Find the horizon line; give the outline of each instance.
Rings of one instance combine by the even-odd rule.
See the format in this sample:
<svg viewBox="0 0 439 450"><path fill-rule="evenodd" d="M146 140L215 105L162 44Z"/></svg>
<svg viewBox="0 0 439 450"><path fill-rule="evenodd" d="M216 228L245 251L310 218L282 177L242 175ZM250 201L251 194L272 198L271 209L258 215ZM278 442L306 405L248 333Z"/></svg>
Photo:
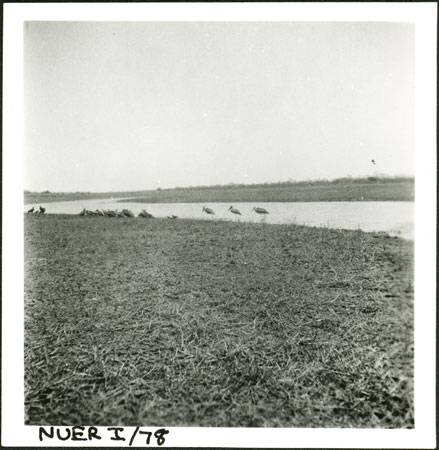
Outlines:
<svg viewBox="0 0 439 450"><path fill-rule="evenodd" d="M374 179L414 179L415 175L410 175L400 174L396 175L378 174L373 175L357 176L346 176L329 179L323 178L300 180L272 181L258 182L254 183L230 182L225 184L203 185L176 186L172 187L160 187L145 189L131 189L115 191L108 190L98 191L87 191L83 190L77 191L62 191L45 189L41 191L35 191L28 189L24 189L24 194L44 194L42 193L61 194L79 193L90 194L123 193L158 191L184 189L217 188L247 186L275 185L284 184L300 184L326 182L331 183L343 180L367 180L371 178Z"/></svg>

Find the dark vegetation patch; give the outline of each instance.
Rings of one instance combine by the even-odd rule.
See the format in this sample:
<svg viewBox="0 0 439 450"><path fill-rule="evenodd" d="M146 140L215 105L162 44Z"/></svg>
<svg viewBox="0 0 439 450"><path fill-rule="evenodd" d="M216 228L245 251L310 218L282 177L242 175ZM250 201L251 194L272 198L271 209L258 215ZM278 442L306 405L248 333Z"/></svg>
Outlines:
<svg viewBox="0 0 439 450"><path fill-rule="evenodd" d="M27 424L84 425L103 425L287 427L413 427L413 244L387 235L296 226L157 219L151 220L90 218L54 216L25 216L25 400Z"/></svg>
<svg viewBox="0 0 439 450"><path fill-rule="evenodd" d="M325 180L255 184L250 185L238 184L167 189L161 189L145 191L127 192L92 193L51 193L47 191L42 193L32 193L25 191L24 200L25 204L47 203L58 201L110 198L129 198L122 201L149 203L187 203L198 202L202 203L223 202L302 202L325 201L414 201L414 179L402 177L387 178L381 177L368 177L366 178L343 178L330 181Z"/></svg>

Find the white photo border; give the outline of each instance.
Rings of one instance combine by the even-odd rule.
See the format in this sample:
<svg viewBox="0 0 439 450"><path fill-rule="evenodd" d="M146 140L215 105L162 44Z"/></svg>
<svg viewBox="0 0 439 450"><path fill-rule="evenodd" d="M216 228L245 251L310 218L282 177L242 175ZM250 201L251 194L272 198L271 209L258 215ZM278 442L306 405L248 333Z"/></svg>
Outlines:
<svg viewBox="0 0 439 450"><path fill-rule="evenodd" d="M23 25L25 21L276 21L348 22L365 21L406 22L415 24L415 184L416 188L415 213L415 428L410 430L356 429L191 428L171 427L164 447L347 448L435 448L436 376L435 372L436 308L436 87L437 3L376 3L27 3L4 3L3 62L3 205L2 304L2 446L77 446L78 442L57 440L40 442L38 438L38 426L24 426L23 358L24 330L23 294L24 268L23 221L24 160L23 155ZM127 446L127 442L116 442L109 439L109 433L101 432L106 439L80 442L82 447ZM128 436L135 427L125 427Z"/></svg>

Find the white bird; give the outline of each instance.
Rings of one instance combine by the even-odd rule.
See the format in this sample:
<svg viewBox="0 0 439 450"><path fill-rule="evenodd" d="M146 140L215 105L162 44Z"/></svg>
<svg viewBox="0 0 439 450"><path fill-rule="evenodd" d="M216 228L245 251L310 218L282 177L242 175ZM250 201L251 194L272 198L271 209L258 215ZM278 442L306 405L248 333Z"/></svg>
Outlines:
<svg viewBox="0 0 439 450"><path fill-rule="evenodd" d="M202 212L206 212L209 215L215 215L215 212L211 209L204 206L203 207Z"/></svg>
<svg viewBox="0 0 439 450"><path fill-rule="evenodd" d="M252 211L254 211L259 214L269 214L269 213L266 209L258 207L254 207Z"/></svg>
<svg viewBox="0 0 439 450"><path fill-rule="evenodd" d="M230 210L233 214L240 215L241 215L241 212L237 209L232 206L230 206L228 210L229 212Z"/></svg>

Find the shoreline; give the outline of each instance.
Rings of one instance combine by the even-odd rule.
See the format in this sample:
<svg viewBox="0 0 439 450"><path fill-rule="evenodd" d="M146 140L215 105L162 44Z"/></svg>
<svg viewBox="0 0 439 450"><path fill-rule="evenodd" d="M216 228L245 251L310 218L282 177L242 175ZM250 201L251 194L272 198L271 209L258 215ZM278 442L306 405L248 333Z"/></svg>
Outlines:
<svg viewBox="0 0 439 450"><path fill-rule="evenodd" d="M66 218L78 217L82 220L115 221L127 221L128 223L134 220L144 223L151 221L178 221L208 223L222 223L227 224L231 223L243 226L249 225L262 226L286 226L303 227L317 229L325 229L343 232L359 232L401 239L405 241L414 242L414 231L388 231L366 230L359 228L346 228L335 226L307 224L302 224L296 220L289 222L272 223L259 220L246 220L244 217L243 220L237 222L233 217L228 218L218 217L211 219L208 217L203 218L191 217L178 217L174 219L162 216L157 216L147 219L136 216L131 218L92 216L79 217L79 214L51 213L47 211L44 215L45 217ZM39 214L28 214L24 211L24 216L29 218L38 217L44 217Z"/></svg>

